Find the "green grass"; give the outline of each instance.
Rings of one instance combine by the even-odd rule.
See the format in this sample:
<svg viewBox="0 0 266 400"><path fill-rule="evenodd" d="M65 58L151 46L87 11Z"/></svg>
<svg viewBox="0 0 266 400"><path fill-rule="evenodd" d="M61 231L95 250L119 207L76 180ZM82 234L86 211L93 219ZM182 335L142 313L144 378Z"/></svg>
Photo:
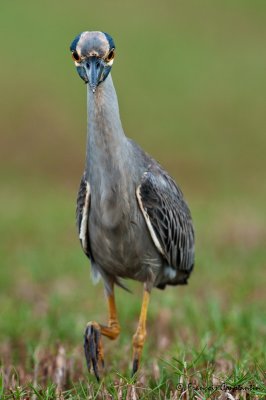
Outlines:
<svg viewBox="0 0 266 400"><path fill-rule="evenodd" d="M0 358L1 366L0 395L1 399L82 399L88 398L119 399L222 399L226 386L235 399L265 399L266 344L265 288L266 282L265 150L266 146L265 3L261 1L164 2L154 1L84 3L66 1L63 5L48 0L44 5L31 1L25 2L5 2L1 7L0 22L4 37L1 47L3 59L0 83L1 97L0 173L1 187L0 228ZM104 339L106 370L101 385L86 371L81 339L88 320L106 322L107 313L102 284L95 286L91 284L89 263L80 249L75 228L75 204L77 188L83 167L86 124L85 107L85 90L73 67L68 47L74 35L84 29L101 29L113 34L117 45L113 74L119 97L122 119L126 132L164 165L180 184L190 205L196 230L196 265L188 286L152 292L148 321L148 336L140 371L135 379L130 379L132 337L138 321L142 291L141 284L127 282L133 294L117 289L117 302L122 331L116 342Z"/></svg>
<svg viewBox="0 0 266 400"><path fill-rule="evenodd" d="M34 187L35 182L28 182L28 186L12 188L8 185L4 191L1 233L5 234L4 256L6 267L1 273L1 319L0 346L2 357L2 369L6 398L21 398L18 393L29 392L33 386L40 399L54 398L59 349L63 348L66 373L63 388L64 398L85 398L82 393L88 391L95 396L98 390L105 399L109 392L116 398L126 398L127 392L134 389L140 398L169 398L171 392L190 384L206 399L216 387L224 383L231 387L242 386L253 396L257 392L265 393L265 292L266 276L264 268L265 250L264 246L265 232L262 220L264 210L257 209L255 213L246 210L244 222L241 207L233 217L229 206L225 201L219 204L218 198L213 208L198 206L192 202L198 236L196 268L187 287L169 288L164 291L153 290L148 322L148 337L141 370L135 382L130 380L131 356L131 337L136 327L141 301L141 286L128 282L133 294L117 289L117 300L122 332L117 342L109 342L104 339L106 363L105 377L100 390L94 378L86 373L82 349L82 335L88 319L105 323L107 313L101 284L95 287L90 283L88 263L81 251L75 234L73 204L69 191L61 187L43 184L35 193L34 197L29 196L30 188ZM206 392L205 386L215 386ZM245 226L250 226L251 232L246 231Z"/></svg>

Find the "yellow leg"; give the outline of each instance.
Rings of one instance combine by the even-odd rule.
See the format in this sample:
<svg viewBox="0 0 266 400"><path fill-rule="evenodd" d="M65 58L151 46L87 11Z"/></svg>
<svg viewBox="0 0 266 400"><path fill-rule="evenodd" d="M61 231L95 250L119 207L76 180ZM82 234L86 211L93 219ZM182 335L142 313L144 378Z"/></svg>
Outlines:
<svg viewBox="0 0 266 400"><path fill-rule="evenodd" d="M150 292L145 289L144 290L143 298L140 316L138 326L136 332L133 337L133 366L132 375L134 375L138 369L146 336L146 323L147 313L149 302L150 296Z"/></svg>
<svg viewBox="0 0 266 400"><path fill-rule="evenodd" d="M107 337L112 340L116 339L118 336L120 332L120 327L117 316L115 300L114 293L113 293L107 297L109 313L109 319L108 326L102 325L100 323L101 334Z"/></svg>
<svg viewBox="0 0 266 400"><path fill-rule="evenodd" d="M102 325L94 321L88 323L85 331L84 340L84 348L88 369L90 370L92 365L94 373L98 381L99 381L98 363L104 368L104 355L102 342L101 335L105 336L112 340L116 339L120 332L120 326L117 317L115 299L113 292L107 297L109 312L109 320L108 325Z"/></svg>

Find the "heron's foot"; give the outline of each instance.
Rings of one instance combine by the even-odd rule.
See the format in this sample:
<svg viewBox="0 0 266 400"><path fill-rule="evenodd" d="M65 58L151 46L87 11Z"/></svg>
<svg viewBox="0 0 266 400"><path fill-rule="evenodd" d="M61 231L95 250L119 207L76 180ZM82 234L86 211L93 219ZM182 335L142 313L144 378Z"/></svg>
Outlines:
<svg viewBox="0 0 266 400"><path fill-rule="evenodd" d="M142 352L146 336L146 330L142 329L144 330L138 330L133 337L133 360L132 373L132 377L134 376L139 368L142 354Z"/></svg>
<svg viewBox="0 0 266 400"><path fill-rule="evenodd" d="M136 332L133 337L133 361L132 376L134 376L139 368L143 348L147 334L146 329L146 320L149 301L150 296L150 292L145 288L144 287L144 292L139 322Z"/></svg>
<svg viewBox="0 0 266 400"><path fill-rule="evenodd" d="M93 321L88 323L85 331L84 338L84 349L88 370L90 371L92 366L96 378L99 383L100 378L99 373L99 369L104 369L104 363L103 348L101 336L101 328L98 323Z"/></svg>

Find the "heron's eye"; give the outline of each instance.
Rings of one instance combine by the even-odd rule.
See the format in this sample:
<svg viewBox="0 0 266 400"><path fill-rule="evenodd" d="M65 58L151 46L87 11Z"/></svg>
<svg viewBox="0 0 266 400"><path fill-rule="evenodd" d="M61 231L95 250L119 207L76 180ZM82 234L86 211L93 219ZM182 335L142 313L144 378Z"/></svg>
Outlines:
<svg viewBox="0 0 266 400"><path fill-rule="evenodd" d="M112 49L107 56L105 60L107 62L109 62L113 60L115 55L114 49Z"/></svg>
<svg viewBox="0 0 266 400"><path fill-rule="evenodd" d="M80 62L81 61L81 57L79 55L77 51L73 51L72 56L73 60L77 62Z"/></svg>

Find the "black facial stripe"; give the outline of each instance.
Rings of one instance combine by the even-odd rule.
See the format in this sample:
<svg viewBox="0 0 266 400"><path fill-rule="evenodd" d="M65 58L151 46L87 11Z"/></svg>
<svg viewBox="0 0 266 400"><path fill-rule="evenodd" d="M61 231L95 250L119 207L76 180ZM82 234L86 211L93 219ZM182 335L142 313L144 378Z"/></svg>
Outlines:
<svg viewBox="0 0 266 400"><path fill-rule="evenodd" d="M105 36L109 44L109 46L110 50L115 48L115 44L112 37L108 34L105 32L102 33L105 35Z"/></svg>
<svg viewBox="0 0 266 400"><path fill-rule="evenodd" d="M72 52L76 50L76 47L81 35L80 33L79 35L75 37L75 38L71 44L70 47L70 51L72 51Z"/></svg>
<svg viewBox="0 0 266 400"><path fill-rule="evenodd" d="M100 83L104 81L105 81L105 80L109 74L111 70L111 66L105 66L100 82Z"/></svg>

